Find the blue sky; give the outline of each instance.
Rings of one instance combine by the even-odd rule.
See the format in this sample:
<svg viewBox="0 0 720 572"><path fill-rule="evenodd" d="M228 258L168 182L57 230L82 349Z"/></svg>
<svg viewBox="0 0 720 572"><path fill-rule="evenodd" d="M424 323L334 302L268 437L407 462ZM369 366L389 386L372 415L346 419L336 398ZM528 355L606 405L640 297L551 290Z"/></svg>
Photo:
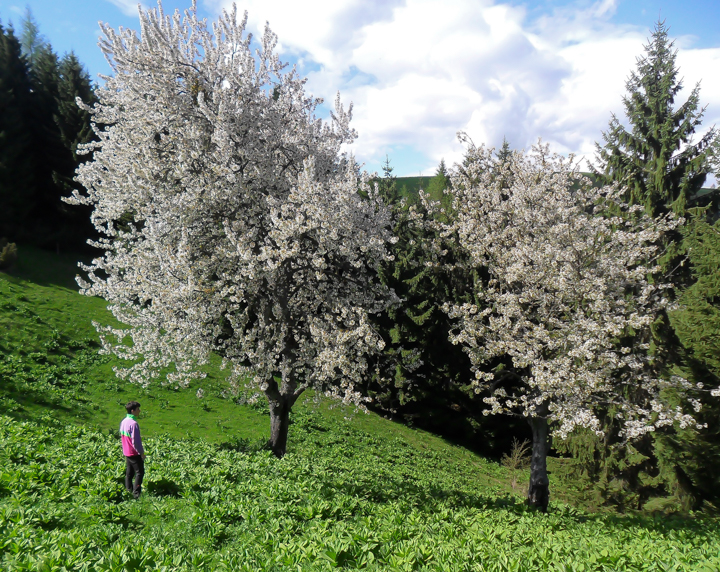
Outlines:
<svg viewBox="0 0 720 572"><path fill-rule="evenodd" d="M687 92L701 79L701 102L708 105L703 126L720 125L720 10L718 0L552 0L495 2L490 0L249 0L238 3L238 11L249 10L249 30L257 36L267 20L279 37L281 59L293 64L308 78L307 90L331 103L339 90L344 103L354 102L354 125L360 136L350 149L369 171L378 171L387 153L397 175L432 174L442 157L450 164L461 159L463 150L455 134L465 130L475 143L498 147L506 136L513 148L527 148L540 137L558 151L592 159L594 146L613 112L621 116L624 84L658 17L665 19L679 51L678 62ZM137 2L130 0L0 0L0 19L5 26L11 21L17 26L28 4L42 32L58 53L74 50L93 77L111 71L97 46L100 19L114 27L138 29ZM225 0L198 0L198 13L211 19L232 2ZM164 0L164 12L188 8L191 0Z"/></svg>

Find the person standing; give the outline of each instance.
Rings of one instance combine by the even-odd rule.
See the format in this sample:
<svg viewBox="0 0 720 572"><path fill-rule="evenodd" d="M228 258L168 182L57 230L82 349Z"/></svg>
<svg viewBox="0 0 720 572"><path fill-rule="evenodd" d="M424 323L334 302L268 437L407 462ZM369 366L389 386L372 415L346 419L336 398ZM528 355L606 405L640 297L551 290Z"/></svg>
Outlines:
<svg viewBox="0 0 720 572"><path fill-rule="evenodd" d="M141 492L141 487L144 475L144 464L145 454L141 439L139 426L136 419L140 411L140 404L135 401L130 401L126 406L127 416L122 421L120 425L120 431L123 453L126 459L126 469L125 486L135 499L139 499Z"/></svg>

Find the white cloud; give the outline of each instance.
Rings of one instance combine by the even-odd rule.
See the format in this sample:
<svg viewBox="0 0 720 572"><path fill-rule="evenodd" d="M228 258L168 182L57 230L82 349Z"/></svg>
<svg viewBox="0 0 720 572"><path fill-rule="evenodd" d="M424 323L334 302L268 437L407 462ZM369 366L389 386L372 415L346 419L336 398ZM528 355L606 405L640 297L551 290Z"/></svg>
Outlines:
<svg viewBox="0 0 720 572"><path fill-rule="evenodd" d="M305 66L309 91L331 102L339 89L343 102L354 101L354 125L360 136L352 148L359 161L377 166L393 145L412 146L427 159L425 172L431 173L442 157L450 164L461 159L462 149L456 139L456 131L465 130L477 144L500 145L504 135L513 147L526 148L541 137L558 151L591 157L612 112L621 116L625 82L651 31L610 23L617 0L579 1L531 21L524 8L485 0L307 0L246 0L242 6L249 11L249 32L262 33L266 20L280 39L280 52ZM709 127L720 119L720 77L706 72L719 67L720 49L688 49L693 39L680 37L678 62L687 87L702 78L701 102L710 104L703 124ZM232 4L226 0L209 0L215 9Z"/></svg>
<svg viewBox="0 0 720 572"><path fill-rule="evenodd" d="M148 6L135 0L105 0L120 9L122 13L128 16L138 16L138 4L140 4L144 10L148 9Z"/></svg>

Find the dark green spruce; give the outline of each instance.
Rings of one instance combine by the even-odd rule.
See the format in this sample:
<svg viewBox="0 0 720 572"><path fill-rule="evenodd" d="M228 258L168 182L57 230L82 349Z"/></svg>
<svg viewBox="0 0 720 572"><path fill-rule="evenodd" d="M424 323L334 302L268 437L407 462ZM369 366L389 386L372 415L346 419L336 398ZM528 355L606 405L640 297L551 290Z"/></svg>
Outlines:
<svg viewBox="0 0 720 572"><path fill-rule="evenodd" d="M656 216L672 212L689 220L693 210L701 228L708 211L696 211L695 207L710 202L701 190L711 169L718 138L713 127L695 143L694 136L700 130L704 109L700 107L700 86L696 84L686 101L676 104L676 99L683 86L676 63L676 52L664 22L658 22L643 55L626 83L627 94L623 99L628 129L613 114L602 144L597 144L597 164L593 172L601 183L619 182L627 187L627 202L643 206L649 215ZM720 497L718 484L711 485L702 473L720 475L720 455L703 458L703 451L718 451L719 443L717 429L705 430L667 428L645 436L627 447L621 446L614 410L607 409L603 420L606 437L601 440L591 433L580 433L559 446L575 456L576 469L592 481L601 501L622 508L640 508L652 497L664 499L665 506L679 508L699 508L705 501L717 504ZM689 332L708 332L713 327L712 316L695 310L662 316L653 326L653 348L655 359L664 364L666 375L681 374L694 383L711 381L705 359ZM663 238L665 253L660 261L665 279L674 285L672 295L686 301L701 299L687 292L703 291L700 296L711 296L698 277L697 259L692 253L692 222ZM705 392L697 392L705 410L699 417L717 420L720 415L720 403Z"/></svg>
<svg viewBox="0 0 720 572"><path fill-rule="evenodd" d="M58 81L57 106L54 120L62 149L61 159L52 173L53 182L61 197L70 196L74 190L83 191L82 185L74 181L75 171L80 164L92 159L92 154L78 154L78 145L97 139L91 128L91 118L89 113L78 106L75 99L80 98L84 103L93 106L96 102L93 84L88 73L74 53L70 52L61 58L58 69L59 75ZM61 202L59 209L64 222L60 241L72 247L81 248L88 238L97 239L97 233L90 221L92 207L83 205L69 205Z"/></svg>
<svg viewBox="0 0 720 572"><path fill-rule="evenodd" d="M30 75L26 58L22 55L21 45L12 27L5 28L0 23L0 238L5 237L12 242L26 238L23 232L23 223L28 219L35 204L34 164L32 150L33 141L29 128L31 86Z"/></svg>
<svg viewBox="0 0 720 572"><path fill-rule="evenodd" d="M55 251L88 249L86 240L97 236L90 220L90 210L68 205L61 200L79 186L73 180L76 167L90 156L77 156L77 145L91 140L94 136L90 127L90 115L77 106L76 97L92 105L95 100L92 82L76 56L72 53L59 57L41 34L29 8L21 22L20 38L16 37L12 28L2 29L0 54L0 172L0 236L6 236L12 241L32 244Z"/></svg>
<svg viewBox="0 0 720 572"><path fill-rule="evenodd" d="M379 185L383 197L392 207L395 217L394 233L399 239L391 251L396 260L385 263L381 271L381 280L393 289L402 300L401 305L378 317L376 324L386 343L384 352L376 365L377 373L368 390L377 407L417 426L460 436L471 428L461 404L464 396L458 387L469 382L469 359L460 348L449 343L447 318L440 308L443 303L461 295L462 283L460 277L444 276L425 264L429 259L429 238L411 218L412 210L427 214L419 202L413 201L411 205L400 198L390 162L387 158Z"/></svg>
<svg viewBox="0 0 720 572"><path fill-rule="evenodd" d="M637 59L637 69L631 73L626 85L627 95L623 97L626 119L631 129L626 129L615 115L611 117L608 131L603 133L603 144L596 144L599 167L593 170L606 183L620 181L629 187L628 200L631 204L645 205L647 213L655 216L671 210L682 216L695 199L705 181L710 169L709 161L712 156L716 139L715 129L711 128L699 141L692 143L693 136L700 127L705 108L699 108L700 85L696 83L687 101L675 106L675 99L683 87L676 64L677 52L668 36L668 29L663 22L657 22L649 44L645 46L645 55Z"/></svg>
<svg viewBox="0 0 720 572"><path fill-rule="evenodd" d="M517 422L508 430L507 419L483 416L484 403L470 385L473 377L469 358L459 345L454 345L447 339L452 324L441 308L444 303L471 301L473 277L466 275L464 270L432 267L425 265L432 260L430 243L437 237L427 235L412 219L412 211L428 216L428 212L416 201L403 200L388 158L378 183L383 197L391 206L395 215L394 233L399 239L393 248L394 261L385 263L381 271L381 280L393 289L402 301L401 305L376 318L376 327L386 342L385 349L375 364L375 374L365 391L374 399L373 408L413 425L434 432L485 454L498 456L509 449L511 438L518 434ZM436 196L446 210L438 216L450 216L450 197L441 193L450 185L449 173L442 161L428 188L435 188ZM446 263L460 262L458 250L448 241ZM446 185L439 189L440 181Z"/></svg>
<svg viewBox="0 0 720 572"><path fill-rule="evenodd" d="M449 173L446 167L444 159L441 159L435 174L429 183L426 192L428 193L430 200L440 202L446 209L450 203L450 195L445 194L446 189L448 189L450 185Z"/></svg>
<svg viewBox="0 0 720 572"><path fill-rule="evenodd" d="M670 314L672 326L685 352L684 375L695 384L700 383L707 389L720 387L720 271L720 219L711 224L704 209L697 209L690 213L690 222L683 228L684 244L694 281L680 296L680 309ZM704 406L697 416L701 424L707 424L707 428L698 432L691 430L682 431L665 439L666 455L672 462L681 485L689 494L689 504L697 509L704 500L720 508L720 399L701 392L697 397Z"/></svg>

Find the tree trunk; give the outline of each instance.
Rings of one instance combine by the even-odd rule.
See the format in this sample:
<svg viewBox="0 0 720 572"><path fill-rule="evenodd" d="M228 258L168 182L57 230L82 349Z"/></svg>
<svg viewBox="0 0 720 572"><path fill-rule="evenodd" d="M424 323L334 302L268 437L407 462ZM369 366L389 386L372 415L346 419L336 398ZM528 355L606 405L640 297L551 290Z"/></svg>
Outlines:
<svg viewBox="0 0 720 572"><path fill-rule="evenodd" d="M531 462L531 471L527 502L531 506L537 508L543 512L547 511L549 499L549 480L547 472L547 465L546 461L549 448L549 430L547 418L547 405L544 404L536 410L540 416L528 419L532 429L533 438Z"/></svg>
<svg viewBox="0 0 720 572"><path fill-rule="evenodd" d="M269 405L271 421L271 435L269 443L271 449L277 458L281 458L285 455L286 451L289 426L289 416L294 398L281 395L274 399L269 399Z"/></svg>
<svg viewBox="0 0 720 572"><path fill-rule="evenodd" d="M286 454L289 425L289 416L293 406L304 390L304 386L299 388L292 366L295 362L295 353L298 345L289 337L282 352L283 357L282 366L283 372L278 372L268 383L265 394L268 399L271 419L271 436L269 442L269 446L277 458L281 458ZM293 327L295 325L288 314L287 307L287 294L284 290L278 294L280 306L283 310L283 321ZM281 378L278 386L277 377ZM288 363L292 367L287 367Z"/></svg>

